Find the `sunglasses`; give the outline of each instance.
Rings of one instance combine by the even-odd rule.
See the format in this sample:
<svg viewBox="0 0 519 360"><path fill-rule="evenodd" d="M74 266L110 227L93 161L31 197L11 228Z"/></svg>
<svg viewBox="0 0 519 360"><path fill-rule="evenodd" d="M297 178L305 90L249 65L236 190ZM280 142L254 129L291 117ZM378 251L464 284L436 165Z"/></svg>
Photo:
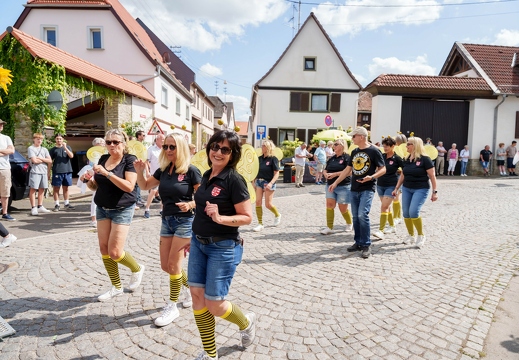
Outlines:
<svg viewBox="0 0 519 360"><path fill-rule="evenodd" d="M109 146L112 145L112 144L116 146L120 144L121 142L122 144L122 141L112 140L105 140L105 144Z"/></svg>
<svg viewBox="0 0 519 360"><path fill-rule="evenodd" d="M162 145L162 149L166 151L168 150L168 147L170 151L172 151L176 150L177 146L175 145Z"/></svg>
<svg viewBox="0 0 519 360"><path fill-rule="evenodd" d="M217 151L220 150L223 156L224 155L229 155L231 152L232 151L231 148L227 147L220 147L217 143L213 143L212 145L211 143L210 149L215 152L219 152Z"/></svg>
<svg viewBox="0 0 519 360"><path fill-rule="evenodd" d="M333 146L342 146L342 144L338 143L334 143Z"/></svg>
<svg viewBox="0 0 519 360"><path fill-rule="evenodd" d="M407 143L407 146L412 146L414 144L410 143Z"/></svg>

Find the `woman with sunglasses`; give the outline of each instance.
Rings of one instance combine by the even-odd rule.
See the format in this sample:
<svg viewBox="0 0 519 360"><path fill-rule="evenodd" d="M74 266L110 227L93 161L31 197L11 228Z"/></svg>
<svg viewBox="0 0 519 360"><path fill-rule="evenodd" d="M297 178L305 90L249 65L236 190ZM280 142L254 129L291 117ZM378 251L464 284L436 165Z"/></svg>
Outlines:
<svg viewBox="0 0 519 360"><path fill-rule="evenodd" d="M175 133L166 136L159 157L159 167L151 177L145 178L146 162L142 160L138 160L134 163L137 174L137 181L140 188L146 190L157 188L163 205L159 247L161 269L169 275L169 300L160 316L154 320L155 325L160 327L168 325L180 315L177 305L183 284L187 290L187 275L182 268L182 262L184 258L184 248L189 245L192 235L192 226L195 204L193 198L193 194L199 186L201 179L201 173L194 165L190 165L190 151L187 143L181 134ZM191 306L191 299L188 289L185 293L186 300L182 304L183 308Z"/></svg>
<svg viewBox="0 0 519 360"><path fill-rule="evenodd" d="M275 147L274 143L270 140L264 140L262 144L262 155L258 157L259 161L259 172L254 182L256 194L256 213L259 224L252 230L258 232L264 229L262 218L263 218L263 212L262 205L263 195L265 195L265 202L266 208L270 210L275 216L273 227L280 225L281 216L276 208L272 203L273 198L276 187L276 182L279 176L279 160L274 156L273 151Z"/></svg>
<svg viewBox="0 0 519 360"><path fill-rule="evenodd" d="M241 144L239 136L233 131L219 130L210 138L206 151L210 169L204 173L200 186L195 194L196 214L193 223L193 236L191 240L188 268L189 277L188 281L193 301L193 311L204 349L196 359L201 360L209 360L218 358L215 337L215 316L220 317L237 325L240 329L242 346L247 347L252 344L255 336L256 315L252 312L245 315L238 306L226 300L237 265L241 262L243 251L243 243L238 230L240 226L251 224L252 218L252 207L245 179L237 172L236 167L241 157Z"/></svg>
<svg viewBox="0 0 519 360"><path fill-rule="evenodd" d="M423 231L423 224L420 215L420 211L427 198L431 184L432 188L431 201L435 201L438 199L435 169L431 159L427 155L425 151L422 139L417 137L410 137L407 142L407 151L409 155L404 159L404 167L392 196L396 196L398 189L402 188L402 208L406 227L408 231L408 236L404 239L403 244L415 243L414 228L417 232L416 245L419 249L424 245L426 238Z"/></svg>
<svg viewBox="0 0 519 360"><path fill-rule="evenodd" d="M347 206L351 203L351 176L348 176L338 184L332 192L330 192L329 187L338 179L336 179L347 166L350 159L350 157L345 151L345 141L342 139L337 139L333 144L334 154L327 162L323 174L324 178L327 179L326 194L326 214L327 226L320 231L324 236L332 233L334 222L334 210L337 204L342 215L346 222L346 231L352 231L353 227L352 220L352 215Z"/></svg>
<svg viewBox="0 0 519 360"><path fill-rule="evenodd" d="M395 153L394 150L397 141L389 136L382 140L382 143L384 150L383 156L385 161L386 173L377 180L377 192L381 201L381 210L379 230L372 234L379 239L384 240L384 234L395 233L395 224L393 215L390 210L391 205L394 199L393 192L398 181L398 170L404 167L402 158ZM389 228L385 227L389 221Z"/></svg>
<svg viewBox="0 0 519 360"><path fill-rule="evenodd" d="M103 262L112 283L111 289L98 297L98 301L105 301L122 294L123 290L119 274L118 263L130 268L132 274L128 288L132 291L136 290L140 285L145 267L137 263L130 253L124 250L125 243L134 212L136 200L136 192L135 187L137 176L134 166L136 157L128 153L126 146L126 134L116 129L108 130L105 136L105 142L108 153L100 157L98 164L93 166L94 177L88 172L79 179L83 181L88 181L87 185L91 190L96 191L94 199L97 206L96 213L98 239Z"/></svg>

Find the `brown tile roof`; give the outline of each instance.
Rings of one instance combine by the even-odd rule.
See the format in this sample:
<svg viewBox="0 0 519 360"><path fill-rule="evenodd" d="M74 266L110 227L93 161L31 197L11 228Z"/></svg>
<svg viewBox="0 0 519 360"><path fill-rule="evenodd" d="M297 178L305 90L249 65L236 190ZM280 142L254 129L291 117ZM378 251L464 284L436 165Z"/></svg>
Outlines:
<svg viewBox="0 0 519 360"><path fill-rule="evenodd" d="M365 87L364 91L374 87L419 89L442 90L479 91L491 91L491 88L483 78L473 78L446 76L405 75L393 74L382 74Z"/></svg>
<svg viewBox="0 0 519 360"><path fill-rule="evenodd" d="M362 91L359 93L358 104L358 111L364 111L364 112L373 110L372 109L372 94L366 91Z"/></svg>
<svg viewBox="0 0 519 360"><path fill-rule="evenodd" d="M249 123L246 121L236 121L235 124L240 127L240 131L238 133L239 135L246 136L248 135L248 127Z"/></svg>
<svg viewBox="0 0 519 360"><path fill-rule="evenodd" d="M152 103L156 103L155 98L147 91L145 87L116 74L110 72L104 69L77 57L47 43L33 37L15 28L9 27L8 31L35 57L43 59L49 62L63 66L69 74L87 79L104 86L143 99ZM6 30L0 37L0 42L8 33Z"/></svg>

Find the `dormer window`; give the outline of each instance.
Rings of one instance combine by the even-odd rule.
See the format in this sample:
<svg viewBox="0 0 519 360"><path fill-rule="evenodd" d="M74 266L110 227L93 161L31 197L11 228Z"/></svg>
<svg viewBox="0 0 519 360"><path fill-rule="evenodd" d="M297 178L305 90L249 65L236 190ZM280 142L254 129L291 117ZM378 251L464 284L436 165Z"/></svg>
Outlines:
<svg viewBox="0 0 519 360"><path fill-rule="evenodd" d="M43 26L42 29L42 40L45 42L54 46L57 46L57 27L55 26Z"/></svg>
<svg viewBox="0 0 519 360"><path fill-rule="evenodd" d="M103 40L102 27L88 27L88 48L91 49L103 49Z"/></svg>
<svg viewBox="0 0 519 360"><path fill-rule="evenodd" d="M314 57L305 57L304 60L304 70L307 71L315 71L316 69L316 58Z"/></svg>

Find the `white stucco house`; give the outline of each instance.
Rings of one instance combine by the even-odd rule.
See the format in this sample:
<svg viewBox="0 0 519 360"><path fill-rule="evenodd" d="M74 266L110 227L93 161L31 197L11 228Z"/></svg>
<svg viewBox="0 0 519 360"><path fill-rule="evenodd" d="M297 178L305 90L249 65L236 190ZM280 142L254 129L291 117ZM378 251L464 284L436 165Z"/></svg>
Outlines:
<svg viewBox="0 0 519 360"><path fill-rule="evenodd" d="M259 125L266 126L266 134L278 146L285 140L292 140L296 138L309 142L318 129L326 128L324 120L327 114L332 117L334 126L354 127L356 123L358 94L362 87L353 75L335 46L314 14L311 13L284 52L267 73L253 85L250 105L254 130ZM259 141L254 133L254 146L259 147Z"/></svg>
<svg viewBox="0 0 519 360"><path fill-rule="evenodd" d="M215 105L210 98L196 82L191 83L191 93L194 99L192 108L193 128L193 134L196 138L195 144L199 150L206 146L210 137L214 134L214 113Z"/></svg>
<svg viewBox="0 0 519 360"><path fill-rule="evenodd" d="M494 153L499 143L504 142L507 146L513 141L519 139L519 47L467 44L455 42L438 76L426 76L382 74L364 88L373 95L372 103L371 136L376 139L401 132L408 135L412 132L417 136L422 138L431 137L434 144L441 140L447 149L455 142L459 150L468 144L472 159L469 164L469 174L482 172L478 162L480 151L488 144Z"/></svg>

